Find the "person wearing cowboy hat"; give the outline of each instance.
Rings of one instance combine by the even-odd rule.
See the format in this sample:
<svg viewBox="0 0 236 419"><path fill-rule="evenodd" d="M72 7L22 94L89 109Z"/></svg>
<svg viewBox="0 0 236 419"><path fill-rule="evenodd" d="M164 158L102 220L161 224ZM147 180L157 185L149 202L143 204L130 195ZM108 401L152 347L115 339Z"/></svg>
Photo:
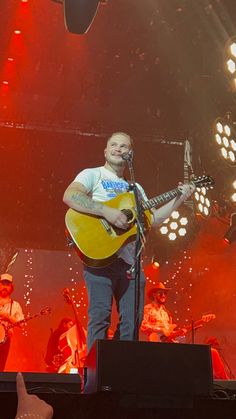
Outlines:
<svg viewBox="0 0 236 419"><path fill-rule="evenodd" d="M0 277L0 331L1 329L0 338L0 371L4 371L6 363L10 348L11 337L13 329L7 330L8 325L13 325L17 322L24 319L23 311L19 303L10 297L14 289L13 280L13 276L7 273L3 273Z"/></svg>
<svg viewBox="0 0 236 419"><path fill-rule="evenodd" d="M148 293L148 298L152 301L148 304L144 306L144 315L141 327L141 331L147 335L149 341L154 342L163 341L164 337L168 337L175 328L177 326L173 322L172 316L165 306L166 301L168 292L170 289L165 286L163 282L157 282L156 286L150 289Z"/></svg>

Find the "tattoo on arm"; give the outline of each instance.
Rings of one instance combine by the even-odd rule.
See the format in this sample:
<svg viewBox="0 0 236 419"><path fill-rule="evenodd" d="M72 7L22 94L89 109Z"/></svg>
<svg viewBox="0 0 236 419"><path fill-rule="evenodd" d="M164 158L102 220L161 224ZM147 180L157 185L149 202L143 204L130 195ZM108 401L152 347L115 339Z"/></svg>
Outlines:
<svg viewBox="0 0 236 419"><path fill-rule="evenodd" d="M80 192L74 192L71 197L72 201L77 204L86 209L96 210L97 209L101 209L103 208L103 204L99 202L94 201L88 196Z"/></svg>

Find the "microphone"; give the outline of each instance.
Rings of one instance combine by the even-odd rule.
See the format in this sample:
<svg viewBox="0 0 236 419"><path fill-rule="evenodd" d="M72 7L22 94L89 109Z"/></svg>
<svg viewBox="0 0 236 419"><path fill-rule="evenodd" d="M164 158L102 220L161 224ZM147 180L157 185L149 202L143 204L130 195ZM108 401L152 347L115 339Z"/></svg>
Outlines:
<svg viewBox="0 0 236 419"><path fill-rule="evenodd" d="M131 161L133 158L133 150L129 150L128 152L121 153L123 154L121 156L123 160L127 161Z"/></svg>

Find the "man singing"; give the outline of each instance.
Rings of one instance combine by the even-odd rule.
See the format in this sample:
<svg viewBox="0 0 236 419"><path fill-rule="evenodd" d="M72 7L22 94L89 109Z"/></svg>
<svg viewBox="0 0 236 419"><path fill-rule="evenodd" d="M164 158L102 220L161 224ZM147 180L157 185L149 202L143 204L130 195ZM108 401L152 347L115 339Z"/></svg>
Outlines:
<svg viewBox="0 0 236 419"><path fill-rule="evenodd" d="M110 324L112 303L114 296L119 314L119 320L114 338L124 340L132 340L134 333L134 293L135 281L129 279L126 274L134 263L135 253L134 255L135 242L133 241L121 247L117 254L117 259L104 268L97 268L84 266L84 275L88 293L89 305L88 313L89 317L87 341L87 348L90 349L96 339L106 339ZM111 135L107 142L104 152L105 163L102 167L88 168L80 172L66 190L64 196L64 202L71 208L79 212L105 219L109 224L121 229L125 230L129 227L127 217L120 209L107 206L103 203L126 191L130 193L129 184L124 176L126 162L123 156L132 151L133 141L127 133L117 132ZM158 209L152 209L152 222L157 225L163 222L175 209L194 192L194 185L179 185L180 194L169 202ZM145 277L141 272L140 291L140 312L139 319L142 321L144 298ZM137 183L139 195L142 201L147 200L144 189Z"/></svg>

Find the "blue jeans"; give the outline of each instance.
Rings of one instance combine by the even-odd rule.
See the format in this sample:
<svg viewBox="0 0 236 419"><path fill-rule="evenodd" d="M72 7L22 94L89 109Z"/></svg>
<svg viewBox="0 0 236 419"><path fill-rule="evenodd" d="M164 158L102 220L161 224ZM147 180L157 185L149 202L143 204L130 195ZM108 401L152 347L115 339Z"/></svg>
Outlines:
<svg viewBox="0 0 236 419"><path fill-rule="evenodd" d="M105 268L96 268L84 267L84 276L88 294L89 305L88 312L89 317L87 341L87 351L90 350L96 339L105 339L110 326L112 306L113 296L114 296L119 316L119 320L114 338L124 340L132 340L134 331L134 319L135 281L127 279L127 270L131 267L120 258ZM143 316L144 298L145 278L143 272L141 272L140 291L140 307L139 318L140 326Z"/></svg>

